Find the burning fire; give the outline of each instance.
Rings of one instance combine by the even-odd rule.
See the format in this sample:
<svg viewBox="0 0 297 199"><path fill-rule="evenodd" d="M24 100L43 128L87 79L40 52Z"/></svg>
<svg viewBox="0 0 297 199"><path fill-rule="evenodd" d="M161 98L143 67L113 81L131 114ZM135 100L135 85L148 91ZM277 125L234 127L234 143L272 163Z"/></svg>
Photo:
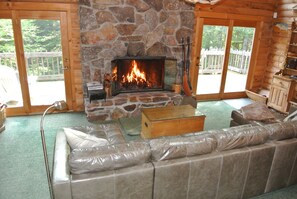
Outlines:
<svg viewBox="0 0 297 199"><path fill-rule="evenodd" d="M141 85L147 83L146 76L145 72L140 71L140 69L139 69L136 61L134 59L131 64L131 66L132 66L130 70L126 76L123 75L122 78L122 82L125 83L136 83L137 85Z"/></svg>

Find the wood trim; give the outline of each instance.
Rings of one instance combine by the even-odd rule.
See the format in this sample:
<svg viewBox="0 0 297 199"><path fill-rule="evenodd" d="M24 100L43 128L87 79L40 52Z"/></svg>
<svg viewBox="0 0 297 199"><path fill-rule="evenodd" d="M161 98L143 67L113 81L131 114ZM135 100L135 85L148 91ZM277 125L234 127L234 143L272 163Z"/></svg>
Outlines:
<svg viewBox="0 0 297 199"><path fill-rule="evenodd" d="M22 93L23 101L23 106L25 114L30 112L30 99L28 83L25 59L25 55L23 46L23 42L21 26L20 22L19 13L13 10L12 15L12 19L14 36L15 46L15 50L17 59L20 83Z"/></svg>
<svg viewBox="0 0 297 199"><path fill-rule="evenodd" d="M225 53L223 65L222 75L220 89L220 95L221 97L224 92L224 91L226 80L228 67L230 51L231 47L232 36L233 30L234 20L230 20L228 28L226 43L225 49Z"/></svg>
<svg viewBox="0 0 297 199"><path fill-rule="evenodd" d="M45 3L43 0L19 1L10 0L12 1L0 2L0 18L11 19L15 20L12 13L17 13L19 17L34 19L40 19L45 18L49 19L60 20L62 26L67 28L66 32L61 32L62 40L63 44L67 44L67 49L63 49L63 58L68 57L68 63L70 69L68 74L70 81L68 82L65 81L65 86L71 91L66 94L68 108L77 111L82 111L84 107L82 84L82 79L80 60L80 36L78 10L78 0L48 0ZM36 111L43 112L47 106L36 106L24 109L23 107L17 108L7 108L7 116L16 115L20 115L31 114L30 111ZM24 61L24 50L16 47L18 65L26 66L21 62L22 58ZM21 87L23 95L27 98L29 88L26 86ZM19 80L27 82L27 78L22 75ZM18 42L18 45L22 44L22 40L15 38L15 42ZM15 37L19 37L20 31L15 32ZM64 58L64 66L67 62ZM19 23L17 20L13 23ZM68 51L69 56L66 55ZM58 3L52 3L54 2L60 2ZM63 14L59 14L61 11Z"/></svg>
<svg viewBox="0 0 297 199"><path fill-rule="evenodd" d="M242 98L246 98L247 96L245 92L233 92L231 93L225 93L221 95L219 94L204 94L195 96L196 100L218 100L227 99Z"/></svg>
<svg viewBox="0 0 297 199"><path fill-rule="evenodd" d="M249 74L247 79L246 88L246 89L251 90L253 87L254 78L256 67L256 65L259 55L260 42L259 42L261 39L261 34L263 30L263 22L258 22L257 25L255 34L254 38L254 42L251 56L249 69L248 74Z"/></svg>
<svg viewBox="0 0 297 199"><path fill-rule="evenodd" d="M197 14L197 17L206 18L224 19L231 20L235 20L252 21L263 21L263 16L259 16L249 15L250 16L245 15L235 14L225 13L215 12L201 11L199 10Z"/></svg>
<svg viewBox="0 0 297 199"><path fill-rule="evenodd" d="M222 96L221 100L222 99L226 99L241 98L246 98L247 96L245 91L240 91L242 92L237 92L223 93Z"/></svg>
<svg viewBox="0 0 297 199"><path fill-rule="evenodd" d="M200 56L201 52L202 40L203 29L204 19L202 18L196 19L197 23L196 22L195 33L195 37L194 35L195 40L193 43L193 48L192 60L191 62L192 64L190 72L192 81L191 83L192 85L192 89L194 90L195 94L196 95L198 79L199 68L200 64Z"/></svg>
<svg viewBox="0 0 297 199"><path fill-rule="evenodd" d="M201 95L197 95L194 97L198 100L220 100L220 95L218 94L199 94Z"/></svg>
<svg viewBox="0 0 297 199"><path fill-rule="evenodd" d="M258 59L259 49L261 34L262 29L258 29L264 26L262 21L256 21L264 18L255 16L253 21L247 21L250 19L246 16L239 17L239 15L228 15L216 13L215 17L222 16L229 16L222 19L218 19L213 17L203 18L200 17L205 15L200 15L196 13L198 23L197 21L195 32L196 41L193 48L197 50L194 53L192 61L196 64L194 66L199 65L202 41L203 25L213 25L228 26L228 32L225 50L224 64L222 74L220 89L219 94L201 94L195 96L199 99L207 99L207 95L211 99L222 99L226 97L230 98L230 96L236 97L236 92L224 93L226 80L227 76L227 70L230 52L230 48L231 44L233 28L234 26L247 27L253 27L256 29L253 46L253 52L252 52L248 75L246 84L246 88L252 88L253 81L254 71L256 67L256 59ZM195 86L193 88L197 90L199 67L196 67L193 74L192 78L194 82L191 84ZM205 20L201 24L201 19ZM232 20L231 17L237 18ZM260 23L263 26L259 26Z"/></svg>
<svg viewBox="0 0 297 199"><path fill-rule="evenodd" d="M71 7L71 4L67 3L45 3L41 2L37 3L29 2L0 2L0 10L15 10L42 11L69 11Z"/></svg>
<svg viewBox="0 0 297 199"><path fill-rule="evenodd" d="M35 12L21 10L17 12L19 13L18 14L19 18L24 19L41 19L56 20L60 20L60 14L59 16L60 10L59 12L55 11L33 11Z"/></svg>
<svg viewBox="0 0 297 199"><path fill-rule="evenodd" d="M4 10L0 12L0 18L5 19L11 19L12 17L12 11L10 10Z"/></svg>
<svg viewBox="0 0 297 199"><path fill-rule="evenodd" d="M203 18L204 20L204 25L213 25L224 26L228 26L229 24L229 20L225 19L209 18Z"/></svg>
<svg viewBox="0 0 297 199"><path fill-rule="evenodd" d="M63 63L64 69L65 67L64 74L65 88L66 94L66 98L67 104L69 109L73 109L72 92L72 87L71 68L71 64L70 60L71 58L70 54L69 49L71 47L71 43L70 45L68 37L69 35L68 30L67 13L63 12L60 12L60 17L61 35Z"/></svg>

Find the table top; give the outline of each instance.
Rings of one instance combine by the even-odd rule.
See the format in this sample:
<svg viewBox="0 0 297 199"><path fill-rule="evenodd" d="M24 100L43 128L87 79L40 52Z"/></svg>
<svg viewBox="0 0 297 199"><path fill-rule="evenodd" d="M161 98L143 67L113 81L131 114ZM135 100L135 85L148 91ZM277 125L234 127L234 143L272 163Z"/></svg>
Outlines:
<svg viewBox="0 0 297 199"><path fill-rule="evenodd" d="M191 117L205 117L205 115L197 110L190 105L182 105L178 106L170 106L162 107L150 108L146 108L142 109L142 113L151 121L165 120L174 119L184 118Z"/></svg>

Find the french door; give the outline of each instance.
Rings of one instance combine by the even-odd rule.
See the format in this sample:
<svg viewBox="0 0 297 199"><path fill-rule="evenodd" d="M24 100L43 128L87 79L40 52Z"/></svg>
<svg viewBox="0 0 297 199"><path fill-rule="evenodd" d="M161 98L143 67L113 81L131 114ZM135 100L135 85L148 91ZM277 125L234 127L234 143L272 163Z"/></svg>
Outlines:
<svg viewBox="0 0 297 199"><path fill-rule="evenodd" d="M218 99L242 97L245 96L245 90L250 77L249 73L250 69L250 63L253 53L252 53L254 42L254 36L256 32L257 22L251 21L252 22L241 20L200 18L199 20L200 34L198 34L200 42L197 52L198 57L197 62L198 69L196 70L195 79L197 80L196 95L198 99Z"/></svg>
<svg viewBox="0 0 297 199"><path fill-rule="evenodd" d="M43 11L1 11L0 16L0 74L0 102L5 102L8 106L8 115L14 115L27 114L41 112L49 105L58 100L64 100L68 103L71 103L71 90L64 85L70 84L69 55L67 33L67 18L65 12Z"/></svg>

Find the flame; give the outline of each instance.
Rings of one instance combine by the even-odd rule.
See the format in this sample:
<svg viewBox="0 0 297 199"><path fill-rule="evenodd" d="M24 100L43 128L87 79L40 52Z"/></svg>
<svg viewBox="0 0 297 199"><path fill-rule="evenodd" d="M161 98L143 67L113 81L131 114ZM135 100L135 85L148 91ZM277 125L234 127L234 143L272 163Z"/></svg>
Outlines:
<svg viewBox="0 0 297 199"><path fill-rule="evenodd" d="M112 74L112 79L113 81L117 81L117 66L113 69Z"/></svg>
<svg viewBox="0 0 297 199"><path fill-rule="evenodd" d="M146 76L145 72L141 72L139 68L138 67L137 63L134 59L131 64L131 69L125 77L123 74L122 79L123 81L121 82L126 83L126 82L131 83L142 84L146 82L147 80L146 81Z"/></svg>

